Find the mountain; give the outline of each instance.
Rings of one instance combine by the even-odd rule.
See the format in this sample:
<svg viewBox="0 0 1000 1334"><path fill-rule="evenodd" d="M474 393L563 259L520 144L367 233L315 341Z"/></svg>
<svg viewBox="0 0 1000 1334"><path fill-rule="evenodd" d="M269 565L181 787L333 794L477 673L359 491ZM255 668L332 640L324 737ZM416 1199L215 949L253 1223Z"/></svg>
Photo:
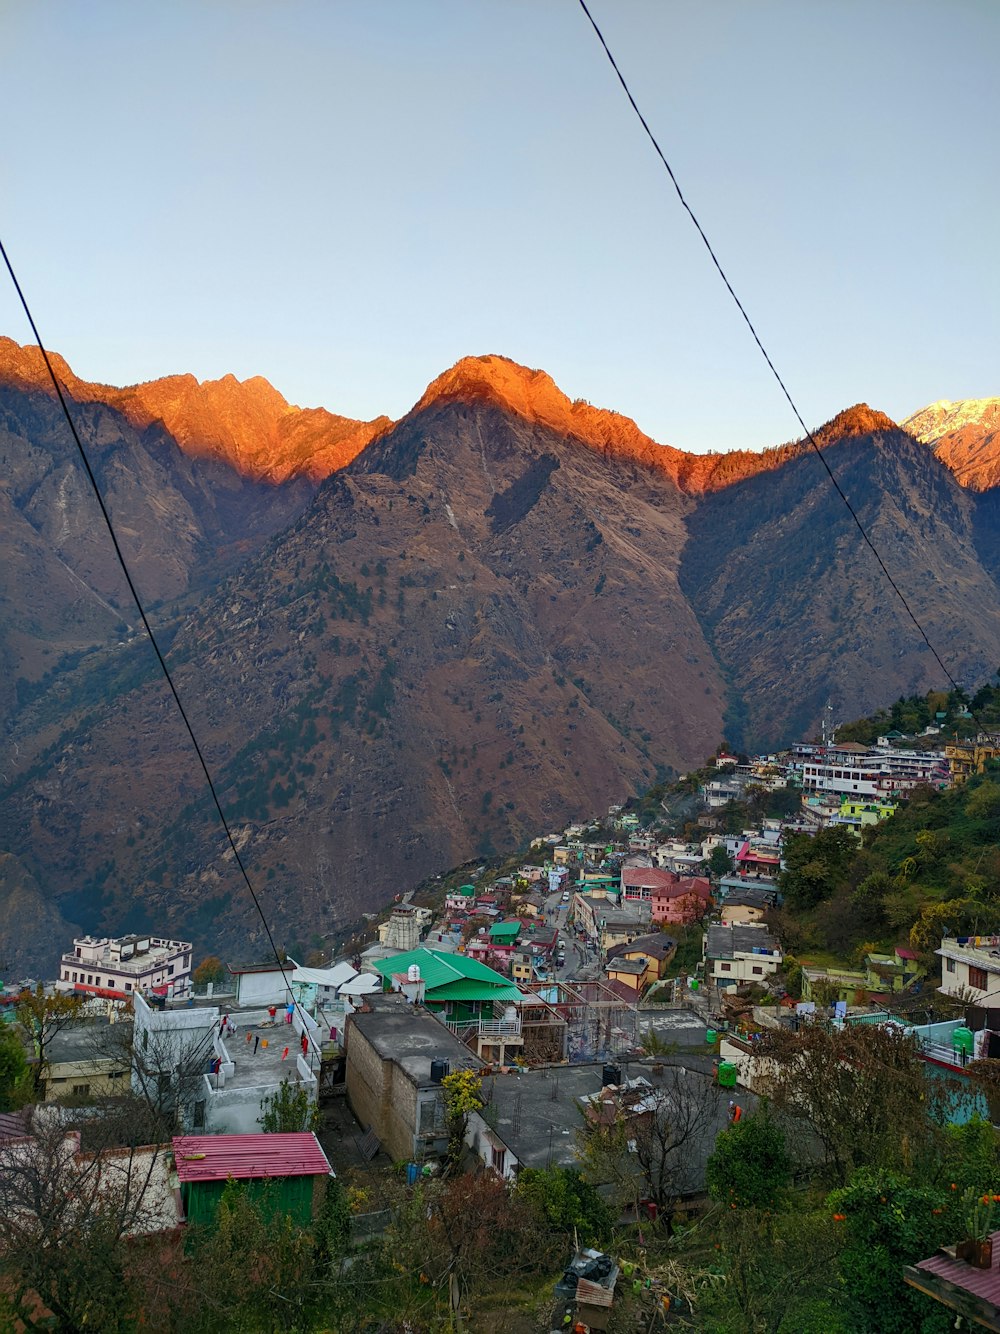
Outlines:
<svg viewBox="0 0 1000 1334"><path fill-rule="evenodd" d="M138 408L128 391L81 385L61 366L129 554L155 611L177 687L193 721L245 858L281 940L305 950L426 876L603 807L663 772L697 765L719 742L768 748L809 731L830 698L840 718L861 715L898 694L941 685L940 674L807 442L754 454L692 456L649 439L627 417L567 399L546 374L491 355L464 359L437 378L400 422L372 426L367 447L317 485L315 479L338 447L327 414L297 463L273 444L297 414L264 382L160 380ZM0 923L40 895L47 915L32 958L71 929L157 929L245 955L264 948L174 708L142 638L121 625L129 614L49 393L10 374L0 381L0 446L18 571L5 587L17 624L0 642L9 659L38 655L6 718ZM1000 504L961 485L934 453L882 414L857 404L820 429L816 439L915 611L959 679L973 684L1000 662Z"/></svg>
<svg viewBox="0 0 1000 1334"><path fill-rule="evenodd" d="M920 441L931 446L936 454L956 476L962 485L978 491L985 491L1000 483L1000 398L986 398L955 402L941 400L915 413L902 423L903 428Z"/></svg>
<svg viewBox="0 0 1000 1334"><path fill-rule="evenodd" d="M943 684L941 671L811 450L788 462L779 473L753 477L704 497L688 521L689 540L681 567L681 584L717 654L731 687L726 736L736 745L773 745L810 732L828 701L840 720L867 714L901 694L924 693ZM860 405L839 416L815 433L831 468L920 623L958 680L971 685L991 675L1000 659L1000 592L994 555L1000 512L964 489L934 456L885 416Z"/></svg>
<svg viewBox="0 0 1000 1334"><path fill-rule="evenodd" d="M353 460L369 441L392 424L386 416L367 423L332 414L323 408L302 409L289 404L267 380L258 376L240 382L232 374L215 381L199 382L192 374L174 375L121 389L78 379L60 354L49 354L57 377L77 403L99 403L116 410L140 433L158 424L185 456L197 460L213 459L224 463L241 476L258 482L285 483L300 477L316 483ZM0 385L55 396L38 347L22 347L8 338L0 338Z"/></svg>
<svg viewBox="0 0 1000 1334"><path fill-rule="evenodd" d="M181 623L170 648L171 665L271 913L283 934L331 931L419 879L478 852L517 845L542 826L600 806L655 778L658 763L687 768L717 743L723 690L719 669L677 582L688 500L664 471L603 453L487 401L432 396L321 488L310 508L261 555L250 559ZM111 699L81 719L13 783L6 799L11 850L44 871L67 918L151 926L256 945L255 931L163 686L135 665L141 645L129 650L135 670L105 673ZM51 701L42 695L20 719L26 739Z"/></svg>

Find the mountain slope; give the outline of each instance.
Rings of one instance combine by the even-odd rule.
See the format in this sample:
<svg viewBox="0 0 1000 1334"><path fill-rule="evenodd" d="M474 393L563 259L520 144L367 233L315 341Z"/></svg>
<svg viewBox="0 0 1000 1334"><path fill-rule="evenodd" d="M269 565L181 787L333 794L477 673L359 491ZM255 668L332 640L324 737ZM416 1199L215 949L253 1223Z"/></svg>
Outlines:
<svg viewBox="0 0 1000 1334"><path fill-rule="evenodd" d="M193 375L175 375L124 388L86 382L78 378L60 355L49 353L56 375L77 403L100 403L116 410L139 432L158 424L188 458L220 460L241 476L260 482L283 483L302 477L316 483L352 460L370 440L392 425L386 416L367 423L335 415L322 408L303 409L290 405L262 376L240 381L230 374L216 381L199 382ZM23 346L0 336L0 385L55 396L38 347Z"/></svg>
<svg viewBox="0 0 1000 1334"><path fill-rule="evenodd" d="M658 762L687 769L717 743L723 688L711 654L676 582L686 499L663 472L612 459L484 402L435 401L411 414L350 467L324 484L312 507L261 557L248 562L180 628L170 654L178 683L281 933L332 930L425 875L480 851L517 845L542 824L601 806L653 778ZM62 893L66 917L191 931L246 947L255 930L161 684L124 677L121 694L60 742L8 797L12 848Z"/></svg>
<svg viewBox="0 0 1000 1334"><path fill-rule="evenodd" d="M704 498L689 522L690 539L682 561L681 582L733 685L732 744L777 744L810 729L829 698L841 719L869 713L892 696L942 686L941 673L816 459L805 454L774 474L752 478ZM817 433L833 471L922 625L958 680L976 684L993 671L1000 654L1000 588L977 557L979 515L975 496L962 488L939 461L885 417L861 406L837 418Z"/></svg>
<svg viewBox="0 0 1000 1334"><path fill-rule="evenodd" d="M690 769L719 743L770 746L810 731L829 697L841 717L861 715L896 694L941 684L939 671L894 599L807 443L736 455L689 456L650 440L630 419L568 399L545 374L496 357L465 358L432 383L412 411L391 429L290 409L266 382L163 380L125 392L66 380L130 560L161 628L173 672L279 936L302 948L432 873L602 806L650 780L659 768ZM122 628L130 613L52 396L37 385L37 356L12 356L0 393L5 634L0 640L7 708L0 913L43 895L50 930L155 928L246 955L260 940L168 693L141 638ZM1000 491L965 491L933 453L880 414L858 404L816 433L834 469L952 671L971 684L1000 662ZM352 456L360 433L375 426L366 448Z"/></svg>
<svg viewBox="0 0 1000 1334"><path fill-rule="evenodd" d="M917 412L901 423L902 427L920 441L931 446L936 454L954 474L962 485L977 491L985 491L1000 483L1000 397L955 402L941 400Z"/></svg>

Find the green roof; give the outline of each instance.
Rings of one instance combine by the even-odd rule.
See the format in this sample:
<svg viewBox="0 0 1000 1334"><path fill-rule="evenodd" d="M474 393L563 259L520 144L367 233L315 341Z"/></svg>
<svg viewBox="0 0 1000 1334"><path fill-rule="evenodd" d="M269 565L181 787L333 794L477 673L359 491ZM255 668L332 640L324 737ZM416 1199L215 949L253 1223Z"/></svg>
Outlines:
<svg viewBox="0 0 1000 1334"><path fill-rule="evenodd" d="M449 1001L517 1001L523 997L517 985L501 978L501 986L486 986L483 982L470 979L460 979L434 990L433 996L428 996L428 1000L434 1003Z"/></svg>
<svg viewBox="0 0 1000 1334"><path fill-rule="evenodd" d="M490 937L495 940L504 938L512 940L516 939L522 929L520 921L506 922L495 923L490 929L489 932Z"/></svg>
<svg viewBox="0 0 1000 1334"><path fill-rule="evenodd" d="M478 987L472 999L498 996L497 988L510 988L511 984L504 976L483 964L466 956L431 950L423 946L402 954L373 962L374 969L387 981L394 974L406 972L414 963L420 968L420 975L425 984L425 995L430 999L437 999L438 989L460 981L476 982Z"/></svg>

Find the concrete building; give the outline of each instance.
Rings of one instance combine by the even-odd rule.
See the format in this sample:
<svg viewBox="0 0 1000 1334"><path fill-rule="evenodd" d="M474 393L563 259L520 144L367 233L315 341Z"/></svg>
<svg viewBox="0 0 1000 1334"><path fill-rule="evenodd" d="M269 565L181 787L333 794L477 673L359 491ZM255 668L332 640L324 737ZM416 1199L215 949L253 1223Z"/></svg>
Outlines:
<svg viewBox="0 0 1000 1334"><path fill-rule="evenodd" d="M1000 934L995 936L945 937L935 952L942 960L942 978L939 990L945 995L980 1006L989 998L995 1008L1000 997Z"/></svg>
<svg viewBox="0 0 1000 1334"><path fill-rule="evenodd" d="M713 1085L710 1060L694 1056L670 1061L648 1060L621 1062L616 1069L600 1063L578 1064L487 1076L482 1080L486 1106L470 1117L465 1141L485 1165L507 1179L514 1179L521 1168L578 1167L578 1135L585 1125L586 1111L604 1096L641 1089L654 1105L668 1109L675 1100L704 1102L703 1124L678 1154L682 1194L692 1195L704 1190L705 1163L714 1146L717 1133L728 1124L729 1091Z"/></svg>
<svg viewBox="0 0 1000 1334"><path fill-rule="evenodd" d="M783 956L779 945L766 928L759 925L710 926L704 941L705 976L712 984L723 988L751 982L761 983L780 968Z"/></svg>
<svg viewBox="0 0 1000 1334"><path fill-rule="evenodd" d="M126 999L136 992L148 995L185 996L191 992L192 943L188 942L139 934L117 938L96 938L89 935L74 939L74 949L61 956L56 989L60 991L84 993L116 999Z"/></svg>
<svg viewBox="0 0 1000 1334"><path fill-rule="evenodd" d="M296 965L293 959L284 963L284 973L274 958L266 962L227 965L227 971L232 981L236 1007L253 1006L285 1005L290 998L290 984Z"/></svg>
<svg viewBox="0 0 1000 1334"><path fill-rule="evenodd" d="M130 1058L132 1026L126 1019L115 1024L102 1019L91 1019L68 1025L55 1034L48 1045L43 1093L44 1102L64 1101L77 1102L113 1096L127 1092L130 1081Z"/></svg>
<svg viewBox="0 0 1000 1334"><path fill-rule="evenodd" d="M133 1058L131 1076L133 1088L166 1110L175 1110L186 1132L195 1131L207 1134L236 1134L257 1133L264 1103L286 1080L303 1088L310 1102L317 1100L321 1034L314 1020L297 1008L288 1024L281 1010L272 1021L267 1009L231 1009L225 1017L217 1007L162 1009L150 1007L139 994L134 1001ZM223 1018L229 1018L229 1029L223 1034Z"/></svg>
<svg viewBox="0 0 1000 1334"><path fill-rule="evenodd" d="M363 1128L373 1131L392 1159L420 1161L442 1155L448 1146L440 1075L466 1069L479 1070L483 1064L448 1028L424 1008L411 1004L400 992L370 996L368 1007L349 1016L346 1034L346 1090L351 1109Z"/></svg>

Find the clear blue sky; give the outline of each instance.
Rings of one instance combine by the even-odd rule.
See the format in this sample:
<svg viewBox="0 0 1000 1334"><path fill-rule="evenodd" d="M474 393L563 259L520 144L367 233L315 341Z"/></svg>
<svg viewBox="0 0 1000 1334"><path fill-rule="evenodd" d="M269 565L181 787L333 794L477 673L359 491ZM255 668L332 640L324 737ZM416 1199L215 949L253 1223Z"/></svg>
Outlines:
<svg viewBox="0 0 1000 1334"><path fill-rule="evenodd" d="M799 432L660 168L575 0L178 0L168 3L0 3L0 71L6 110L0 153L0 227L46 339L83 377L122 384L173 373L266 375L290 401L364 417L403 414L436 374L463 355L495 351L549 371L567 393L629 414L654 438L691 450L774 444ZM861 399L899 418L935 399L1000 395L997 348L1000 82L996 76L1000 5L988 0L593 0L592 8L686 192L810 425ZM30 340L5 278L0 287L0 332Z"/></svg>

